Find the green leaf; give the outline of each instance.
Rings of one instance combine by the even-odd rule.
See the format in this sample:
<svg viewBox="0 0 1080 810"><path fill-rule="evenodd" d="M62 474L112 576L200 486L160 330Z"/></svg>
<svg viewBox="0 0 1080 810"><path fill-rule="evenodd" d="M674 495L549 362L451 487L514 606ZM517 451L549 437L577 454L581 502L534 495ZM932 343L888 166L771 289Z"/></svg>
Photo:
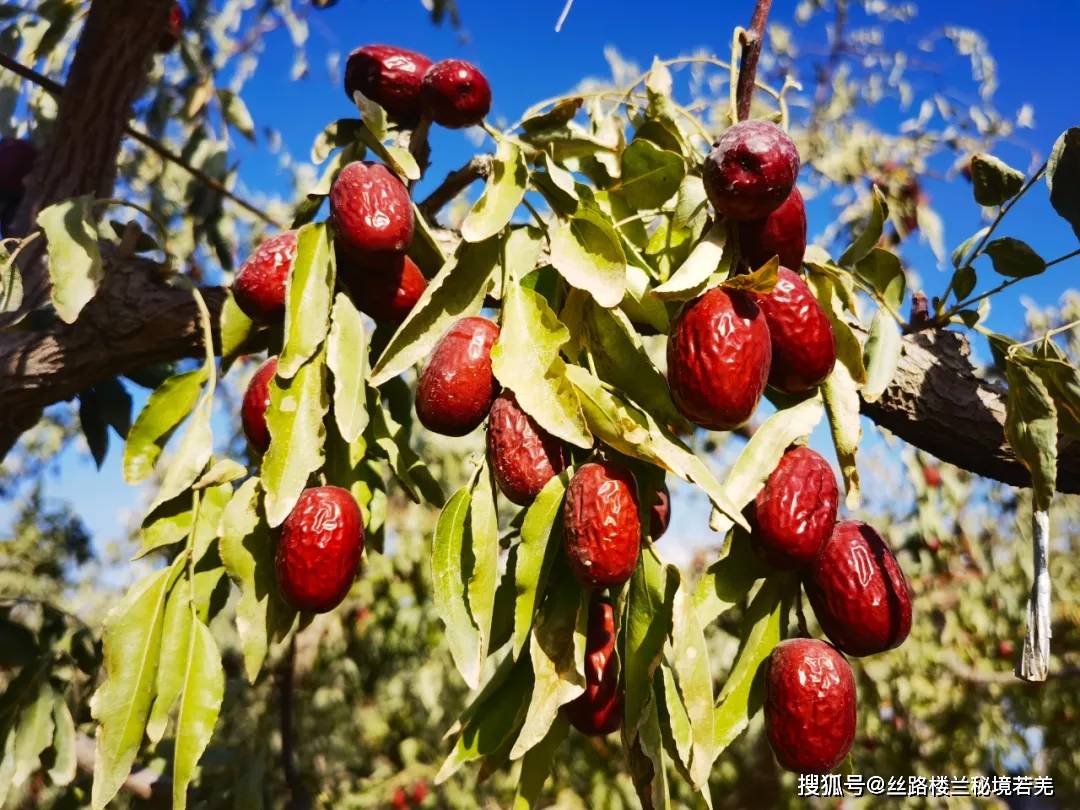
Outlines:
<svg viewBox="0 0 1080 810"><path fill-rule="evenodd" d="M105 680L91 699L91 713L99 725L96 736L96 754L91 804L94 810L100 810L110 803L129 774L140 746L155 690L166 596L181 569L184 558L180 556L175 564L142 580L130 589L121 603L106 616L103 634Z"/></svg>
<svg viewBox="0 0 1080 810"><path fill-rule="evenodd" d="M534 184L541 192L555 211L562 214L569 214L575 212L580 199L577 189L577 185L573 175L554 161L547 153L542 153L539 163L547 172L536 172L531 175Z"/></svg>
<svg viewBox="0 0 1080 810"><path fill-rule="evenodd" d="M212 409L212 395L207 388L194 411L192 417L174 454L170 457L168 466L158 491L149 508L150 513L162 504L179 495L190 487L206 467L211 457L213 441L211 425Z"/></svg>
<svg viewBox="0 0 1080 810"><path fill-rule="evenodd" d="M661 661L654 683L654 699L658 701L662 700L661 723L670 736L675 756L688 776L692 760L694 737L688 713L675 680L675 675L667 661ZM710 699L710 713L714 710Z"/></svg>
<svg viewBox="0 0 1080 810"><path fill-rule="evenodd" d="M1056 486L1057 464L1057 410L1049 391L1035 370L1011 357L1006 364L1006 378L1008 385L1006 409L1005 435L1014 452L1031 474L1035 508L1041 511L1048 511Z"/></svg>
<svg viewBox="0 0 1080 810"><path fill-rule="evenodd" d="M696 175L687 175L681 183L677 198L676 207L673 219L673 224L678 227L686 227L707 217L707 199L702 178Z"/></svg>
<svg viewBox="0 0 1080 810"><path fill-rule="evenodd" d="M104 277L102 261L98 245L98 236L93 213L93 196L87 195L53 204L39 212L37 222L46 236L52 302L58 316L66 323L73 323L83 308L95 294Z"/></svg>
<svg viewBox="0 0 1080 810"><path fill-rule="evenodd" d="M220 101L222 114L228 124L234 128L250 141L255 141L255 128L253 119L245 103L239 94L220 88L217 92Z"/></svg>
<svg viewBox="0 0 1080 810"><path fill-rule="evenodd" d="M471 491L467 486L455 493L446 504L439 516L432 542L432 589L436 611L446 627L446 639L456 666L468 686L474 690L478 685L482 661L479 655L480 635L467 606L468 582L463 560L466 542L466 522L471 501Z"/></svg>
<svg viewBox="0 0 1080 810"><path fill-rule="evenodd" d="M962 301L968 297L974 289L977 283L977 274L974 268L970 266L967 266L957 269L953 276L952 283L952 287L957 301Z"/></svg>
<svg viewBox="0 0 1080 810"><path fill-rule="evenodd" d="M1080 372L1066 361L1064 354L1049 340L1036 345L1034 352L1038 359L1025 363L1036 370L1054 401L1057 411L1059 431L1080 439Z"/></svg>
<svg viewBox="0 0 1080 810"><path fill-rule="evenodd" d="M970 236L962 243L955 248L951 256L953 267L959 269L965 266L973 259L968 255L972 248L984 238L990 230L988 225Z"/></svg>
<svg viewBox="0 0 1080 810"><path fill-rule="evenodd" d="M537 805L544 785L551 771L555 755L568 735L570 726L568 720L560 714L555 719L545 737L524 755L513 810L533 810Z"/></svg>
<svg viewBox="0 0 1080 810"><path fill-rule="evenodd" d="M1080 238L1080 127L1071 127L1062 134L1055 143L1047 163L1046 179L1052 205L1059 215L1070 223L1075 234Z"/></svg>
<svg viewBox="0 0 1080 810"><path fill-rule="evenodd" d="M755 294L768 294L774 289L778 280L779 260L778 256L773 256L770 260L753 272L728 277L722 284L727 289L733 289Z"/></svg>
<svg viewBox="0 0 1080 810"><path fill-rule="evenodd" d="M236 623L248 681L254 683L262 667L270 641L283 638L293 623L296 613L280 599L274 569L275 542L259 506L259 479L251 478L240 485L222 514L219 553L228 574L241 591L236 606Z"/></svg>
<svg viewBox="0 0 1080 810"><path fill-rule="evenodd" d="M408 431L394 420L389 408L383 405L379 389L368 388L368 411L372 419L367 434L373 451L387 460L394 477L412 500L418 503L426 501L436 506L443 506L445 496L440 484L410 445ZM404 383L398 380L402 387Z"/></svg>
<svg viewBox="0 0 1080 810"><path fill-rule="evenodd" d="M498 263L500 240L491 239L478 243L461 242L455 254L430 282L412 310L390 340L371 371L371 385L378 386L397 376L420 360L430 355L433 347L454 322L461 318L477 314L492 283L492 274Z"/></svg>
<svg viewBox="0 0 1080 810"><path fill-rule="evenodd" d="M529 175L527 163L521 149L512 141L503 139L499 143L485 189L461 225L461 237L468 242L478 242L488 239L501 231L510 221L524 197Z"/></svg>
<svg viewBox="0 0 1080 810"><path fill-rule="evenodd" d="M194 408L207 377L205 367L173 376L167 380L152 394L129 432L124 455L124 479L133 484L139 483L149 477L165 445L175 429Z"/></svg>
<svg viewBox="0 0 1080 810"><path fill-rule="evenodd" d="M706 570L697 584L694 599L699 621L702 625L708 625L744 599L756 581L768 575L771 571L752 546L749 532L736 527L730 534L730 541L724 554Z"/></svg>
<svg viewBox="0 0 1080 810"><path fill-rule="evenodd" d="M411 181L420 179L421 175L420 169L415 159L407 149L393 145L387 146L362 122L356 133L358 140L370 149L399 176Z"/></svg>
<svg viewBox="0 0 1080 810"><path fill-rule="evenodd" d="M525 513L521 529L521 541L517 547L518 555L514 572L516 595L514 611L514 639L512 655L516 659L530 636L535 611L545 592L551 568L561 546L562 530L561 512L565 491L569 478L569 471L549 480Z"/></svg>
<svg viewBox="0 0 1080 810"><path fill-rule="evenodd" d="M327 363L334 379L333 405L335 420L341 435L347 444L352 444L363 433L368 423L365 386L368 357L367 334L360 314L346 294L338 293L334 302L327 351Z"/></svg>
<svg viewBox="0 0 1080 810"><path fill-rule="evenodd" d="M607 307L618 306L626 291L626 259L621 242L610 220L598 209L582 204L571 218L557 220L551 230L550 262L570 285L589 292L600 305Z"/></svg>
<svg viewBox="0 0 1080 810"><path fill-rule="evenodd" d="M578 447L591 448L593 441L585 422L577 395L565 375L566 365L560 356L560 349L569 339L569 333L542 296L533 290L514 285L504 293L501 332L491 352L493 374L502 385L514 392L519 404L546 431Z"/></svg>
<svg viewBox="0 0 1080 810"><path fill-rule="evenodd" d="M284 345L278 361L277 374L281 379L291 379L303 364L317 352L327 334L330 318L331 296L334 288L336 272L335 254L329 227L323 223L302 226L297 235L297 251L292 270L287 278L287 302L284 331Z"/></svg>
<svg viewBox="0 0 1080 810"><path fill-rule="evenodd" d="M744 639L736 660L719 696L715 719L716 743L716 754L721 753L747 726L750 720L763 704L764 688L761 665L781 639L786 625L786 619L796 582L787 578L768 579L749 605L740 635Z"/></svg>
<svg viewBox="0 0 1080 810"><path fill-rule="evenodd" d="M93 389L89 389L78 395L79 405L79 420L81 429L96 465L100 469L107 455L109 443L108 426L101 411L101 404Z"/></svg>
<svg viewBox="0 0 1080 810"><path fill-rule="evenodd" d="M256 325L240 308L230 292L223 305L219 319L219 324L221 344L221 354L223 366L240 354L256 331Z"/></svg>
<svg viewBox="0 0 1080 810"><path fill-rule="evenodd" d="M567 570L564 576L558 577L550 589L530 641L530 656L534 677L534 684L524 722L510 754L512 761L520 758L543 740L558 717L560 708L581 695L585 688L584 661L589 597Z"/></svg>
<svg viewBox="0 0 1080 810"><path fill-rule="evenodd" d="M725 278L730 269L731 254L725 251L727 236L727 225L723 222L716 222L692 250L684 262L679 266L668 280L653 290L656 296L665 300L686 300L696 297L705 291L708 281L715 276Z"/></svg>
<svg viewBox="0 0 1080 810"><path fill-rule="evenodd" d="M158 668L156 682L156 693L146 725L146 735L152 743L157 744L163 738L171 712L184 687L184 674L183 662L187 661L187 656L193 621L193 614L190 588L187 580L181 580L171 591L165 609L161 635L160 658L168 664Z"/></svg>
<svg viewBox="0 0 1080 810"><path fill-rule="evenodd" d="M674 473L685 480L698 485L709 497L715 507L736 523L746 526L745 519L730 501L712 471L686 445L657 423L653 417L629 399L602 383L587 370L579 366L569 365L567 375L578 391L589 428L602 441L623 454L636 458Z"/></svg>
<svg viewBox="0 0 1080 810"><path fill-rule="evenodd" d="M268 523L273 527L280 525L296 503L309 478L323 464L325 433L324 418L329 407L326 385L325 352L320 351L287 381L276 375L270 383L270 402L266 415L271 442L262 462L262 480L266 493L265 506Z"/></svg>
<svg viewBox="0 0 1080 810"><path fill-rule="evenodd" d="M215 462L207 472L203 475L192 485L192 489L196 491L216 487L230 483L247 475L247 468L233 459L223 458Z"/></svg>
<svg viewBox="0 0 1080 810"><path fill-rule="evenodd" d="M641 553L638 564L629 581L624 635L623 666L625 690L624 709L624 727L628 735L634 735L643 719L655 669L659 663L665 642L671 630L674 596L680 582L679 571L673 566L664 566L650 548L644 548Z"/></svg>
<svg viewBox="0 0 1080 810"><path fill-rule="evenodd" d="M472 486L469 513L469 528L465 545L467 559L471 558L471 569L467 570L468 581L467 592L469 611L479 632L478 656L481 663L486 659L489 647L498 579L499 542L498 519L492 473L485 457Z"/></svg>
<svg viewBox="0 0 1080 810"><path fill-rule="evenodd" d="M676 194L686 173L686 163L678 153L662 149L645 139L635 139L621 154L621 179L616 188L634 209L658 208Z"/></svg>
<svg viewBox="0 0 1080 810"><path fill-rule="evenodd" d="M1025 175L992 155L980 153L972 157L970 163L974 197L977 203L983 206L998 206L1015 196L1023 186Z"/></svg>
<svg viewBox="0 0 1080 810"><path fill-rule="evenodd" d="M860 501L860 485L856 459L857 448L861 437L860 404L858 388L844 364L838 363L821 388L833 440L840 466L846 493L846 503L849 509L856 509Z"/></svg>
<svg viewBox="0 0 1080 810"><path fill-rule="evenodd" d="M663 744L663 737L660 725L658 703L650 694L647 699L638 730L639 734L631 749L630 759L632 776L642 807L651 810L670 810L671 804L667 772L669 766Z"/></svg>
<svg viewBox="0 0 1080 810"><path fill-rule="evenodd" d="M72 716L62 694L55 694L52 710L54 733L52 744L54 755L53 763L48 772L50 781L57 786L68 786L75 778L77 771L76 742L76 730Z"/></svg>
<svg viewBox="0 0 1080 810"><path fill-rule="evenodd" d="M688 770L695 789L700 790L707 782L716 755L715 742L713 692L708 650L703 628L698 619L692 594L681 585L674 598L672 625L672 665L692 731L692 754Z"/></svg>
<svg viewBox="0 0 1080 810"><path fill-rule="evenodd" d="M812 272L806 280L830 322L834 334L839 364L845 366L851 378L860 385L866 381L863 348L853 330L842 316L841 298L843 286L839 280L824 272Z"/></svg>
<svg viewBox="0 0 1080 810"><path fill-rule="evenodd" d="M890 251L875 247L855 265L854 274L861 279L877 292L880 297L896 312L900 312L906 296L906 277L899 257Z"/></svg>
<svg viewBox="0 0 1080 810"><path fill-rule="evenodd" d="M585 100L581 96L561 99L546 112L528 117L522 121L521 128L525 133L533 134L566 126L576 115Z"/></svg>
<svg viewBox="0 0 1080 810"><path fill-rule="evenodd" d="M852 267L869 254L876 245L881 237L888 214L888 206L884 196L878 187L874 186L872 194L870 216L864 230L858 234L839 259L839 264L846 267Z"/></svg>
<svg viewBox="0 0 1080 810"><path fill-rule="evenodd" d="M45 680L40 687L33 702L23 708L19 715L14 747L14 767L11 782L12 786L18 788L25 782L30 775L39 769L41 755L51 743L54 730L52 716L54 692L49 682Z"/></svg>
<svg viewBox="0 0 1080 810"><path fill-rule="evenodd" d="M224 694L224 673L220 654L210 629L200 621L195 621L190 637L183 680L183 690L178 713L173 765L172 799L174 809L181 810L186 807L187 788L193 777L198 762L210 741L220 710Z"/></svg>
<svg viewBox="0 0 1080 810"><path fill-rule="evenodd" d="M895 375L903 349L903 341L899 326L893 317L879 309L875 314L865 348L865 364L867 371L867 379L861 390L862 399L867 402L876 402L883 394Z"/></svg>
<svg viewBox="0 0 1080 810"><path fill-rule="evenodd" d="M22 272L13 260L14 256L0 243L0 313L10 313L20 308L23 298Z"/></svg>
<svg viewBox="0 0 1080 810"><path fill-rule="evenodd" d="M187 492L159 506L144 518L141 531L142 536L139 554L141 556L157 549L179 542L188 536L192 527L192 500Z"/></svg>
<svg viewBox="0 0 1080 810"><path fill-rule="evenodd" d="M1046 263L1031 247L1021 240L1006 237L993 240L987 244L984 251L991 259L995 271L1003 276L1017 278L1033 276L1042 273L1046 268Z"/></svg>

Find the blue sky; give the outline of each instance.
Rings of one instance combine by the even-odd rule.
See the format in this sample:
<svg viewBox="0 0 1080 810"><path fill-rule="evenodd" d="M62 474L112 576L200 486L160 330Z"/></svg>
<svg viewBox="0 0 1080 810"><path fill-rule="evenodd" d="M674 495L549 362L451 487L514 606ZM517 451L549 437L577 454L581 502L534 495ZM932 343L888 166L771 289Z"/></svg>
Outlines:
<svg viewBox="0 0 1080 810"><path fill-rule="evenodd" d="M338 82L330 79L325 65L332 54L374 41L413 47L435 58L460 57L477 63L489 77L494 93L493 118L510 121L537 100L570 91L585 76L609 76L603 48L614 45L624 58L646 67L654 56L670 57L703 48L725 56L733 26L748 23L752 0L706 4L697 1L577 0L561 33L552 30L564 0L459 0L465 30L432 26L418 0L343 0L334 8L311 15L310 76L296 83L289 80L292 50L284 31L271 32L265 39L266 54L243 95L258 125L278 129L292 153L305 156L314 137L328 121L354 113ZM1076 37L1080 29L1080 5L1073 0L955 0L947 3L922 0L917 18L908 26L889 25L889 44L911 50L928 34L948 24L974 28L986 35L998 63L999 84L994 103L1007 116L1027 102L1035 107L1035 127L1019 134L1044 157L1061 130L1080 123L1075 82L1080 70ZM71 455L63 460L59 490L72 499L99 542L124 534L117 510L134 504L135 490L122 482L116 441L102 473L97 473L88 459ZM1048 260L1076 248L1077 239L1050 207L1044 185L1039 184L1008 218L1001 234L1025 238ZM1022 284L994 304L990 327L1015 334L1022 322L1021 295L1048 305L1076 278L1080 260L1073 260ZM962 182L929 184L927 189L946 222L946 244L950 248L980 226L979 211L970 197L970 187ZM242 182L251 190L285 190L288 182L273 156L259 146L240 146ZM418 194L473 154L476 148L462 132L436 131L433 137L434 167ZM825 48L824 15L805 29L793 25L794 0L774 0L772 19L792 26L797 41L806 49ZM947 278L927 249L916 247L906 254L931 290L943 288ZM933 58L945 77L931 80L970 87L968 62L939 50ZM812 235L827 225L828 209L815 203L809 210ZM1026 169L1026 153L1007 147L999 155Z"/></svg>

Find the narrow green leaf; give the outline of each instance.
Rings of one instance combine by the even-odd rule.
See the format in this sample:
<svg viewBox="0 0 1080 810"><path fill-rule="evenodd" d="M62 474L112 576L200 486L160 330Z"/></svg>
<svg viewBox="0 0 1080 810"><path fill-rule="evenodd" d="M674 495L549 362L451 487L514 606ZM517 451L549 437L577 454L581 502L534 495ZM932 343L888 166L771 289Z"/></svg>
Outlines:
<svg viewBox="0 0 1080 810"><path fill-rule="evenodd" d="M834 334L839 364L846 367L851 378L860 385L866 381L866 372L863 360L864 355L862 346L851 327L843 318L841 299L843 286L838 280L823 272L812 272L807 279L811 289L829 319Z"/></svg>
<svg viewBox="0 0 1080 810"><path fill-rule="evenodd" d="M368 358L367 336L360 313L345 293L338 293L334 302L327 351L327 364L333 375L334 385L333 401L335 420L342 437L348 445L354 443L367 427L368 421L365 386Z"/></svg>
<svg viewBox="0 0 1080 810"><path fill-rule="evenodd" d="M326 160L335 149L342 148L356 141L362 122L358 119L339 119L326 126L315 139L310 152L310 159L312 163L319 164Z"/></svg>
<svg viewBox="0 0 1080 810"><path fill-rule="evenodd" d="M62 787L70 784L75 778L77 771L76 742L76 731L72 715L62 694L55 694L52 712L54 734L52 744L54 751L54 762L48 772L49 778L54 785Z"/></svg>
<svg viewBox="0 0 1080 810"><path fill-rule="evenodd" d="M479 242L494 236L508 224L524 197L529 175L527 163L520 147L510 140L503 140L499 142L485 189L461 225L461 237L469 242Z"/></svg>
<svg viewBox="0 0 1080 810"><path fill-rule="evenodd" d="M634 209L658 208L676 194L686 173L686 163L679 154L658 147L649 141L640 138L634 140L621 154L621 179L616 188Z"/></svg>
<svg viewBox="0 0 1080 810"><path fill-rule="evenodd" d="M1015 196L1023 186L1024 174L992 155L980 153L971 158L970 165L974 197L977 203L983 206L998 206Z"/></svg>
<svg viewBox="0 0 1080 810"><path fill-rule="evenodd" d="M894 311L899 312L906 298L906 277L899 257L890 251L875 246L868 254L855 265L855 275L871 286Z"/></svg>
<svg viewBox="0 0 1080 810"><path fill-rule="evenodd" d="M679 571L673 566L664 566L650 549L643 549L637 566L629 581L624 635L623 666L625 690L624 711L624 727L627 734L635 734L643 718L655 670L659 662L666 639L671 631L674 597L680 581Z"/></svg>
<svg viewBox="0 0 1080 810"><path fill-rule="evenodd" d="M39 688L35 700L23 708L19 715L14 747L14 766L11 784L15 788L22 786L29 776L39 769L41 755L52 741L54 729L52 715L54 700L54 691L46 679Z"/></svg>
<svg viewBox="0 0 1080 810"><path fill-rule="evenodd" d="M432 540L432 581L433 597L436 610L446 627L446 639L456 666L468 686L474 690L479 684L481 661L478 654L480 643L479 633L467 606L467 580L463 565L466 531L465 527L471 500L470 488L462 488L450 498L440 514Z"/></svg>
<svg viewBox="0 0 1080 810"><path fill-rule="evenodd" d="M872 248L876 246L882 235L885 223L888 217L888 208L886 200L879 188L875 186L872 194L870 216L865 227L855 238L851 245L844 251L839 260L839 264L845 267L852 267L869 254Z"/></svg>
<svg viewBox="0 0 1080 810"><path fill-rule="evenodd" d="M183 664L187 659L189 643L192 630L193 618L190 587L186 580L182 580L172 589L166 605L162 627L160 657L167 665L159 667L156 680L156 693L146 725L147 738L156 745L163 738L171 712L184 687L184 671Z"/></svg>
<svg viewBox="0 0 1080 810"><path fill-rule="evenodd" d="M12 313L20 307L23 297L22 273L20 269L13 260L13 255L0 243L0 313Z"/></svg>
<svg viewBox="0 0 1080 810"><path fill-rule="evenodd" d="M875 314L865 348L865 364L867 371L867 379L861 390L862 399L868 402L876 402L883 394L895 375L903 348L903 341L899 326L893 317L879 309Z"/></svg>
<svg viewBox="0 0 1080 810"><path fill-rule="evenodd" d="M583 97L573 97L560 100L546 112L531 116L522 121L521 128L525 133L533 134L566 126L575 116L580 109L584 101Z"/></svg>
<svg viewBox="0 0 1080 810"><path fill-rule="evenodd" d="M1031 247L1021 240L1008 237L993 240L986 245L984 252L990 256L994 269L999 274L1007 277L1018 278L1027 277L1040 274L1046 269L1046 263Z"/></svg>
<svg viewBox="0 0 1080 810"><path fill-rule="evenodd" d="M242 350L255 333L256 329L255 323L240 309L231 293L223 304L219 320L219 327L221 343L221 354L223 366L240 354Z"/></svg>
<svg viewBox="0 0 1080 810"><path fill-rule="evenodd" d="M66 323L74 322L83 308L95 294L104 277L102 261L98 245L98 235L93 214L93 196L87 195L53 204L39 212L36 220L46 236L52 302L58 316Z"/></svg>
<svg viewBox="0 0 1080 810"><path fill-rule="evenodd" d="M1047 163L1046 179L1052 205L1059 215L1070 223L1076 236L1080 239L1080 127L1072 127L1063 132L1055 143Z"/></svg>
<svg viewBox="0 0 1080 810"><path fill-rule="evenodd" d="M1066 360L1064 353L1050 340L1035 345L1034 352L1037 358L1026 363L1038 373L1054 401L1057 411L1059 431L1080 439L1080 372Z"/></svg>
<svg viewBox="0 0 1080 810"><path fill-rule="evenodd" d="M287 302L284 331L284 345L278 361L277 374L281 379L291 379L298 371L318 350L327 334L330 318L330 309L336 274L335 252L329 227L325 223L304 225L298 232L296 257L287 281Z"/></svg>
<svg viewBox="0 0 1080 810"><path fill-rule="evenodd" d="M279 526L293 507L311 475L322 465L325 436L324 418L329 407L326 385L325 353L320 351L313 358L302 366L289 381L275 375L270 386L270 402L266 415L271 441L262 463L262 478L266 493L265 506L267 518L271 527Z"/></svg>
<svg viewBox="0 0 1080 810"><path fill-rule="evenodd" d="M106 616L103 634L105 680L91 699L91 712L98 723L95 765L91 803L94 810L100 810L110 803L129 774L140 746L155 690L166 596L182 567L184 559L182 555L172 566L149 576L132 587L119 605Z"/></svg>
<svg viewBox="0 0 1080 810"><path fill-rule="evenodd" d="M208 388L196 406L179 445L171 457L160 487L149 508L148 513L152 512L159 506L184 492L193 484L207 466L212 454L213 440L211 424L212 410L212 394Z"/></svg>
<svg viewBox="0 0 1080 810"><path fill-rule="evenodd" d="M640 733L636 741L640 748L640 755L635 745L631 754L631 773L643 808L650 810L670 810L671 805L670 792L667 773L668 763L664 748L657 701L649 694L639 727ZM639 756L643 759L645 763L640 763Z"/></svg>
<svg viewBox="0 0 1080 810"><path fill-rule="evenodd" d="M725 250L727 238L727 225L722 221L713 224L683 262L675 271L667 281L652 290L656 296L665 300L688 300L704 292L708 281L714 277L725 277L730 269L731 254Z"/></svg>
<svg viewBox="0 0 1080 810"><path fill-rule="evenodd" d="M0 808L5 803L12 786L12 779L14 772L16 759L15 754L15 745L17 733L17 726L13 724L1 729L4 733L4 738L2 750L2 756L0 756Z"/></svg>
<svg viewBox="0 0 1080 810"><path fill-rule="evenodd" d="M247 475L247 468L235 460L227 458L222 458L217 461L192 485L192 489L196 491L218 487L224 484L228 484Z"/></svg>
<svg viewBox="0 0 1080 810"><path fill-rule="evenodd" d="M742 601L757 581L772 572L753 548L749 532L740 528L734 528L730 534L730 541L724 554L705 571L696 586L694 599L699 621L702 625L711 624L722 614Z"/></svg>
<svg viewBox="0 0 1080 810"><path fill-rule="evenodd" d="M492 274L498 263L500 240L490 239L477 243L462 242L456 253L430 282L413 309L386 346L371 372L371 385L379 386L398 375L429 354L437 342L454 322L463 317L477 314L492 283Z"/></svg>
<svg viewBox="0 0 1080 810"><path fill-rule="evenodd" d="M739 290L754 294L769 294L775 287L778 280L779 260L778 256L773 256L769 261L752 272L729 277L723 282L723 286L727 289Z"/></svg>
<svg viewBox="0 0 1080 810"><path fill-rule="evenodd" d="M513 658L517 658L529 638L536 609L543 597L551 568L561 546L562 532L561 510L570 473L566 472L549 480L526 512L521 529L521 541L517 547L518 555L514 573L516 593L514 612L514 629Z"/></svg>
<svg viewBox="0 0 1080 810"><path fill-rule="evenodd" d="M371 420L367 434L373 452L387 460L394 477L413 501L419 503L426 501L436 506L442 506L446 499L441 486L421 458L411 447L409 434L403 426L394 420L389 407L384 406L379 389L368 388L368 410ZM404 388L404 381L396 380L400 384Z"/></svg>
<svg viewBox="0 0 1080 810"><path fill-rule="evenodd" d="M220 710L224 694L224 674L220 653L208 627L200 621L196 621L190 636L183 679L183 690L177 718L177 728L173 762L172 800L174 810L185 810L187 788L194 776L196 767L212 736Z"/></svg>
<svg viewBox="0 0 1080 810"><path fill-rule="evenodd" d="M957 301L962 301L968 297L974 289L977 283L977 274L975 269L970 266L965 266L956 270L953 276L952 285L954 294Z"/></svg>
<svg viewBox="0 0 1080 810"><path fill-rule="evenodd" d="M151 474L164 446L176 428L195 406L207 377L205 368L195 370L172 376L167 380L152 394L129 432L124 457L124 479L133 484L140 483Z"/></svg>
<svg viewBox="0 0 1080 810"><path fill-rule="evenodd" d="M498 518L492 474L485 457L471 491L467 547L471 553L472 566L468 573L467 595L470 614L479 632L478 656L481 663L487 657L489 646L498 578L499 541Z"/></svg>
<svg viewBox="0 0 1080 810"><path fill-rule="evenodd" d="M569 332L556 316L542 296L533 290L514 285L504 293L502 317L503 327L491 353L493 373L503 386L513 391L521 407L548 432L578 447L591 448L593 441L584 419L576 392L565 376L566 366L560 355L560 349L570 338Z"/></svg>
<svg viewBox="0 0 1080 810"><path fill-rule="evenodd" d="M986 226L970 236L955 249L950 257L954 268L959 269L967 265L971 258L968 254L974 247L978 243L984 238L989 231L989 226Z"/></svg>
<svg viewBox="0 0 1080 810"><path fill-rule="evenodd" d="M691 764L688 770L695 790L699 790L706 784L716 756L712 680L707 646L703 626L699 623L692 594L684 587L680 587L674 598L671 644L673 668L692 730L693 742Z"/></svg>
<svg viewBox="0 0 1080 810"><path fill-rule="evenodd" d="M523 759L513 810L532 810L536 807L545 782L550 774L556 753L568 735L570 726L565 717L558 715L543 740L529 750Z"/></svg>
<svg viewBox="0 0 1080 810"><path fill-rule="evenodd" d="M1035 508L1047 512L1056 488L1057 464L1057 408L1046 386L1034 370L1016 359L1010 358L1006 365L1006 378L1008 385L1006 409L1005 435L1014 452L1031 474Z"/></svg>
<svg viewBox="0 0 1080 810"><path fill-rule="evenodd" d="M840 466L846 493L846 503L849 509L857 509L861 499L859 475L856 463L856 453L861 436L860 405L858 388L844 364L838 363L821 388L833 440Z"/></svg>
<svg viewBox="0 0 1080 810"><path fill-rule="evenodd" d="M667 661L661 661L654 683L654 699L659 700L662 696L663 704L660 719L663 728L667 730L674 748L674 755L683 769L688 775L692 761L694 738L689 716L676 682L674 673ZM710 701L710 712L714 709Z"/></svg>
<svg viewBox="0 0 1080 810"><path fill-rule="evenodd" d="M619 305L626 291L626 257L621 243L610 220L600 210L582 204L571 218L558 220L551 231L550 262L569 284L590 293L601 306L612 307Z"/></svg>

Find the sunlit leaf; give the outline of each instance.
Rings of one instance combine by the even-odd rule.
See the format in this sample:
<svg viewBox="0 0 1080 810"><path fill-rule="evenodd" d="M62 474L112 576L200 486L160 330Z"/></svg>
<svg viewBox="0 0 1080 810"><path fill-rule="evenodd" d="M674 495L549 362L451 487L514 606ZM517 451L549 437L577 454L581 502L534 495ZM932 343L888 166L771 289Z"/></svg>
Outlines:
<svg viewBox="0 0 1080 810"><path fill-rule="evenodd" d="M36 220L46 236L52 302L58 316L67 323L73 323L83 308L96 293L104 277L104 273L93 211L93 197L88 195L53 204L39 212Z"/></svg>

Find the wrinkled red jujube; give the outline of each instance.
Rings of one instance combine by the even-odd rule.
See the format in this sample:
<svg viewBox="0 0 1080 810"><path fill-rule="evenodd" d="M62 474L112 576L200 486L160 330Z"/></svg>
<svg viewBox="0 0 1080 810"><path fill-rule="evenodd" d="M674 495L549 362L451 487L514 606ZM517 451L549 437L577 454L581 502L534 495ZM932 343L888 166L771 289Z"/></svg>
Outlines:
<svg viewBox="0 0 1080 810"><path fill-rule="evenodd" d="M641 529L635 481L631 473L623 467L610 461L586 463L578 469L569 484L564 505L565 546L568 559L576 577L584 586L601 588L618 586L629 579L636 565L640 550Z"/></svg>
<svg viewBox="0 0 1080 810"><path fill-rule="evenodd" d="M245 391L241 406L241 421L243 430L251 448L260 454L265 453L271 442L266 420L266 413L270 400L269 386L276 373L278 357L270 357L257 369Z"/></svg>
<svg viewBox="0 0 1080 810"><path fill-rule="evenodd" d="M818 386L829 376L836 362L836 347L834 333L829 319L802 277L786 267L780 267L777 285L767 294L755 297L768 325L772 349L772 361L768 382L776 389L790 394L804 393Z"/></svg>
<svg viewBox="0 0 1080 810"><path fill-rule="evenodd" d="M585 735L602 736L617 730L622 723L623 695L619 687L615 653L616 631L614 609L610 601L595 594L591 599L586 640L585 667L586 685L585 692L565 707L565 714L575 728Z"/></svg>
<svg viewBox="0 0 1080 810"><path fill-rule="evenodd" d="M835 526L839 495L837 483L832 469L823 457L808 447L797 447L787 451L756 496L752 521L755 546L766 560L780 569L795 569L812 563Z"/></svg>
<svg viewBox="0 0 1080 810"><path fill-rule="evenodd" d="M233 295L239 308L253 320L260 323L272 323L281 321L285 316L287 280L295 261L297 253L297 232L289 230L263 241L237 272L233 285Z"/></svg>
<svg viewBox="0 0 1080 810"><path fill-rule="evenodd" d="M482 423L499 391L499 386L492 372L491 349L499 334L499 326L484 317L468 317L457 321L439 341L420 377L416 394L416 412L422 424L433 432L449 436L462 436L468 434Z"/></svg>
<svg viewBox="0 0 1080 810"><path fill-rule="evenodd" d="M795 185L800 166L798 151L789 137L775 124L762 120L750 120L737 123L722 134L706 159L703 168L703 180L707 196L718 213L738 221L760 220L776 209L787 199Z"/></svg>
<svg viewBox="0 0 1080 810"><path fill-rule="evenodd" d="M416 51L389 45L371 44L356 49L348 57L345 73L345 92L351 101L357 91L384 108L390 118L405 126L412 126L418 121L421 111L421 88L424 75L431 65L431 60Z"/></svg>
<svg viewBox="0 0 1080 810"><path fill-rule="evenodd" d="M512 392L504 391L491 405L487 431L487 455L497 484L501 492L513 503L524 506L532 502L551 478L559 474L566 466L564 447L561 441L544 430L523 410Z"/></svg>

